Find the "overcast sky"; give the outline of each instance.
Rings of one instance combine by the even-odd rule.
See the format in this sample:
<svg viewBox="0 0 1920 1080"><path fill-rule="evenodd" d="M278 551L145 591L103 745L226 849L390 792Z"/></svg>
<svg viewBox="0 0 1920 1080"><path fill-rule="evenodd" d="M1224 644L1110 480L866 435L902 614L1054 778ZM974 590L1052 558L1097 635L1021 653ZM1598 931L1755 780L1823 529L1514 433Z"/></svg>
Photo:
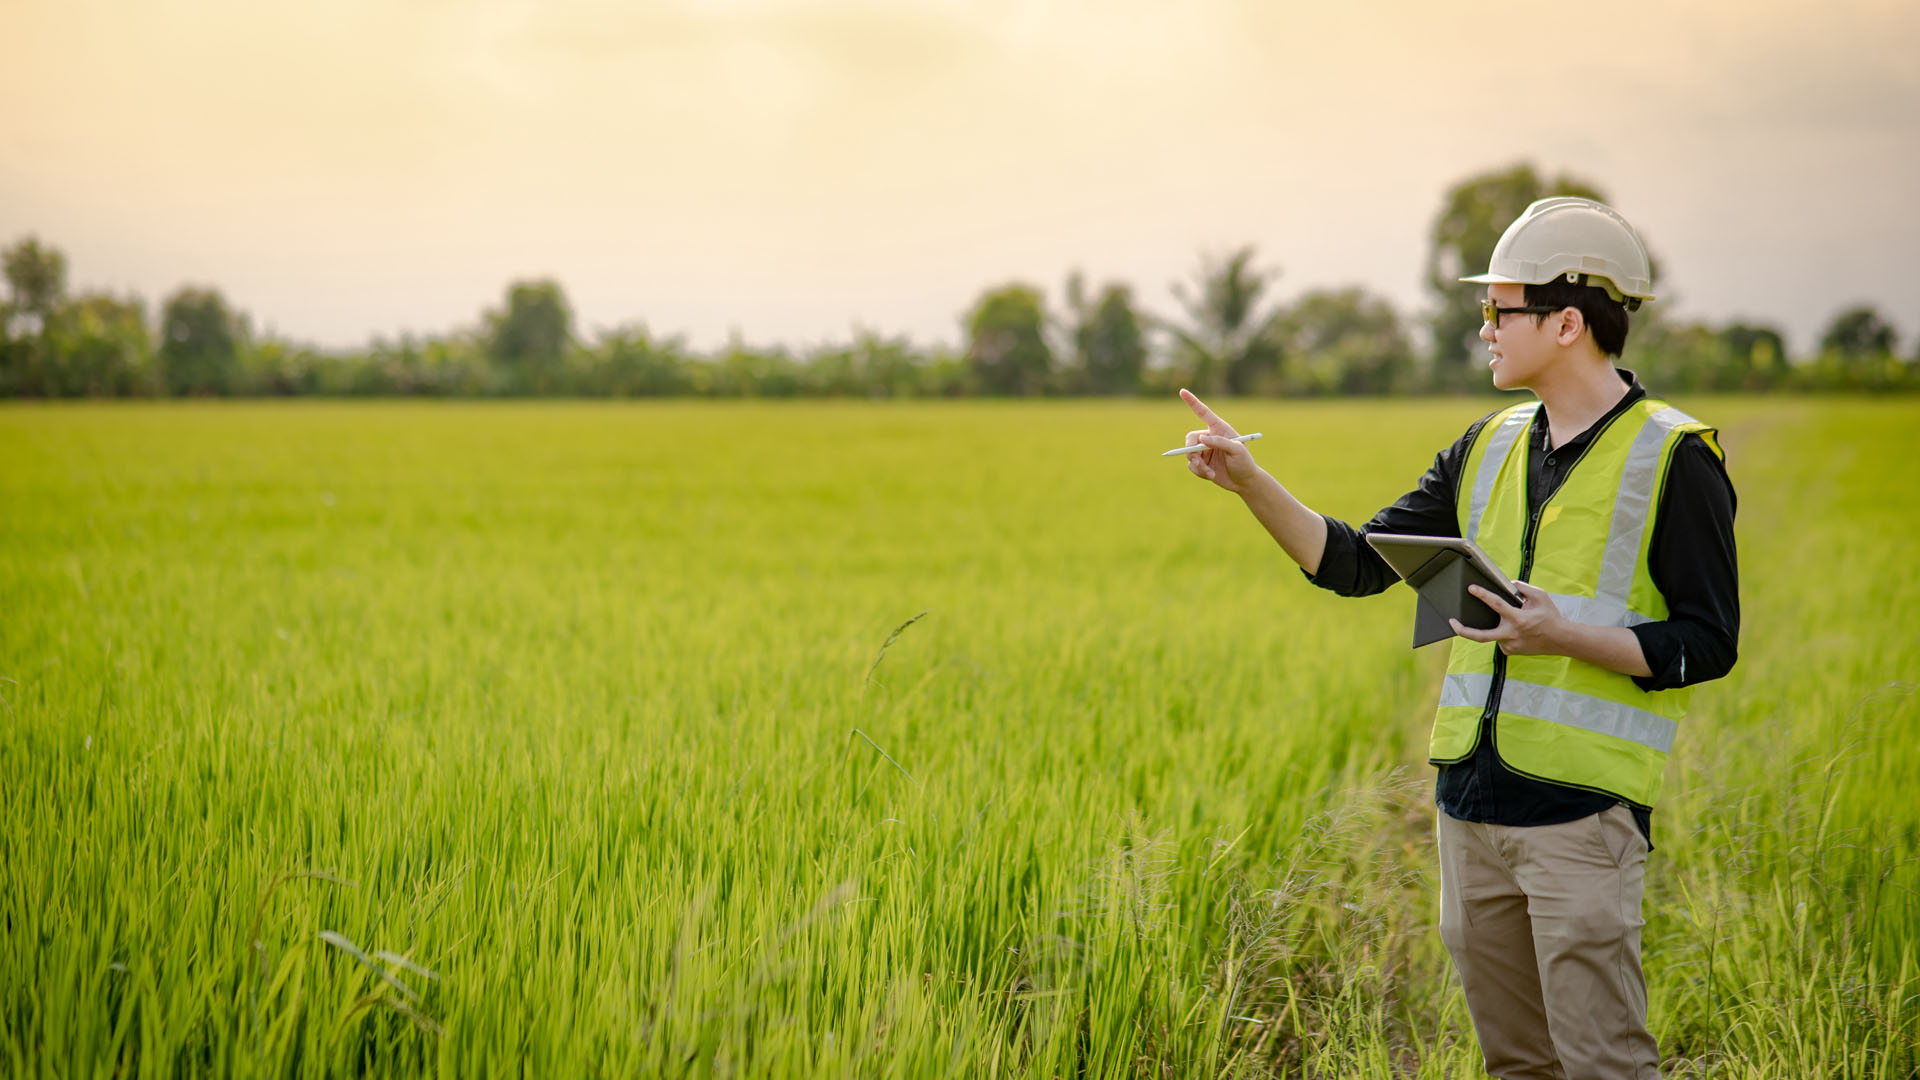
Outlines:
<svg viewBox="0 0 1920 1080"><path fill-rule="evenodd" d="M1426 237L1446 187L1470 174L1522 161L1594 181L1644 234L1666 272L1655 287L1676 317L1775 321L1803 349L1842 304L1872 301L1914 342L1920 308L1920 5L1908 0L1496 4L1417 0L1309 4L1261 0L728 0L665 2L438 0L0 0L0 245L32 233L67 253L73 287L138 291L152 304L181 283L209 283L279 335L332 347L473 324L513 277L552 275L566 287L585 331L637 319L710 348L736 329L751 342L803 345L845 336L858 324L927 341L958 341L958 319L983 287L1020 278L1058 298L1068 270L1132 283L1145 306L1172 315L1168 284L1191 275L1202 253L1253 243L1288 297L1310 288L1362 283L1413 314L1425 305Z"/></svg>

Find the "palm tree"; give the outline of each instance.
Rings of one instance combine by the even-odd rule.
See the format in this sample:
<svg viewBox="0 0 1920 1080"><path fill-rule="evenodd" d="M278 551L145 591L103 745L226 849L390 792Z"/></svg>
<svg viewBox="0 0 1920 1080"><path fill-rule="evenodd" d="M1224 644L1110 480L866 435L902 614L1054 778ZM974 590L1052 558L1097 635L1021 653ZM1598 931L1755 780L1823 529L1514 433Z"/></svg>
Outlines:
<svg viewBox="0 0 1920 1080"><path fill-rule="evenodd" d="M1179 282L1172 285L1172 293L1185 310L1188 326L1160 322L1176 338L1176 355L1196 393L1212 393L1223 389L1234 394L1249 393L1280 366L1281 352L1275 331L1282 312L1277 304L1262 304L1262 295L1281 274L1277 268L1266 270L1254 267L1255 249L1247 245L1223 259L1204 255L1196 277L1197 289L1191 292Z"/></svg>

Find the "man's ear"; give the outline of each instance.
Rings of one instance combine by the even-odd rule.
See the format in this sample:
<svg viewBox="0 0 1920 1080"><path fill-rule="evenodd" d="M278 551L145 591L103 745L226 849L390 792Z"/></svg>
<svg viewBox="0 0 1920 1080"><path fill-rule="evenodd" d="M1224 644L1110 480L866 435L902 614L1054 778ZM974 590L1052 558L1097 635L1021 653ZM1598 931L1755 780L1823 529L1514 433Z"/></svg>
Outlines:
<svg viewBox="0 0 1920 1080"><path fill-rule="evenodd" d="M1554 317L1558 320L1556 331L1556 342L1562 346L1572 346L1586 330L1583 313L1577 308L1569 306L1561 309Z"/></svg>

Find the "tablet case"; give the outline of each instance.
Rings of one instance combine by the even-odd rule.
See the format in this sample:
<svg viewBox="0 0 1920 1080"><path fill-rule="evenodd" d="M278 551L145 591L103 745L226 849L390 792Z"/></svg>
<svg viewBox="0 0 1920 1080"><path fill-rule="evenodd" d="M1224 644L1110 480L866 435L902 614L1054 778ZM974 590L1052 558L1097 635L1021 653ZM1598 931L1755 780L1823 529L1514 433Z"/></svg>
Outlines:
<svg viewBox="0 0 1920 1080"><path fill-rule="evenodd" d="M1456 552L1442 549L1405 580L1417 592L1417 604L1412 646L1417 648L1455 635L1449 622L1450 616L1475 629L1491 629L1499 625L1499 616L1484 602L1467 591L1470 584L1479 584L1484 588L1495 589L1494 583L1485 580L1465 557Z"/></svg>

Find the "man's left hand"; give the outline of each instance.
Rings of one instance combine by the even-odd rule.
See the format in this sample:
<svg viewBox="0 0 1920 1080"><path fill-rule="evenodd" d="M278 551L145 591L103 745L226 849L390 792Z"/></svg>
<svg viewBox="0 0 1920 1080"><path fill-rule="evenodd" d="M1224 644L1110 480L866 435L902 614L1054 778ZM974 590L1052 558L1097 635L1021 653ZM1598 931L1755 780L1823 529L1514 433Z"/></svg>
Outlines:
<svg viewBox="0 0 1920 1080"><path fill-rule="evenodd" d="M1565 654L1560 642L1560 632L1567 622L1546 592L1531 584L1517 581L1512 584L1522 598L1523 604L1517 607L1480 586L1470 584L1469 591L1487 604L1500 618L1499 624L1490 630L1479 630L1469 627L1457 620L1449 620L1456 634L1475 642L1497 642L1501 651L1507 655Z"/></svg>

